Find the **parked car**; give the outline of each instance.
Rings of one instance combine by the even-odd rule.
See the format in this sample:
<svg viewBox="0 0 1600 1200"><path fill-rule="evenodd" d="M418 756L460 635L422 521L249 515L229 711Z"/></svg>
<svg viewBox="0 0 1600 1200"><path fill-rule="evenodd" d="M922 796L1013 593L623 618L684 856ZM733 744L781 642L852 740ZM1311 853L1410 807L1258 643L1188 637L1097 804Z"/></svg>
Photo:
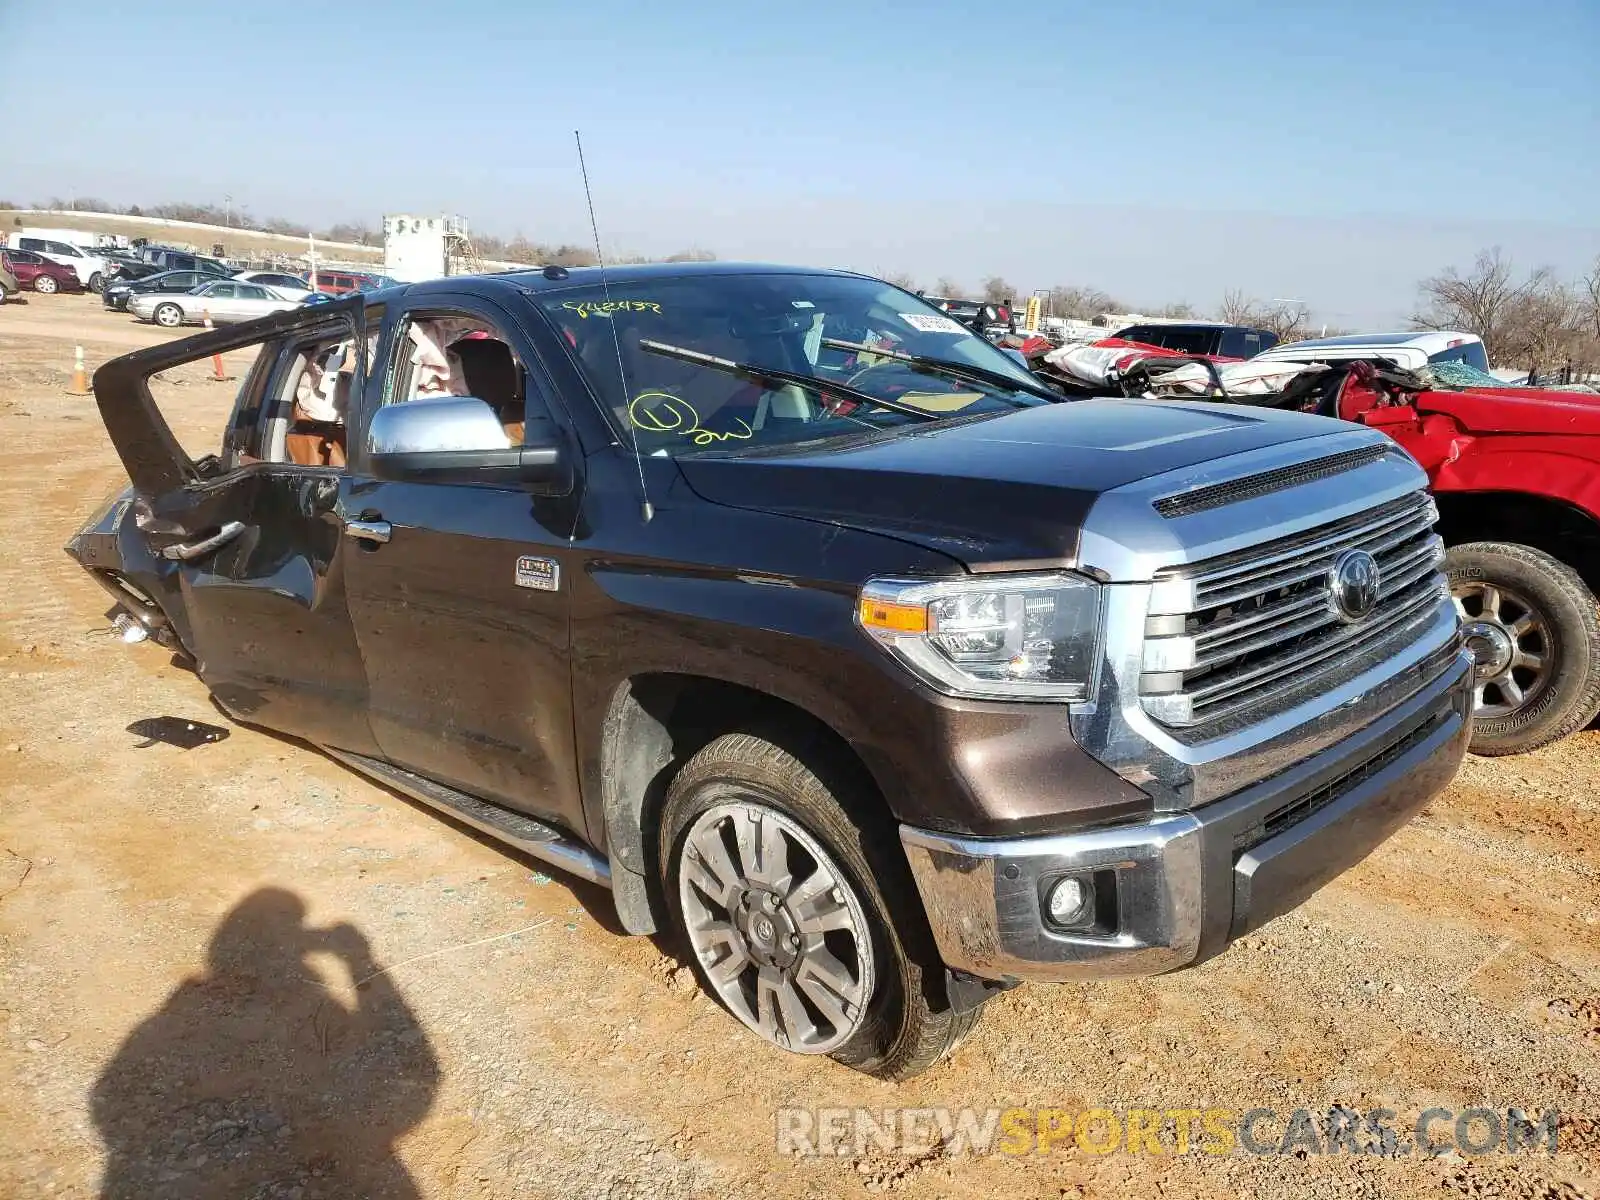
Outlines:
<svg viewBox="0 0 1600 1200"><path fill-rule="evenodd" d="M83 286L76 271L35 252L17 249L6 249L5 256L11 272L20 286L45 294L54 294L58 292L82 292Z"/></svg>
<svg viewBox="0 0 1600 1200"><path fill-rule="evenodd" d="M9 262L6 257L6 251L0 247L0 303L4 302L19 291L21 286L15 274L11 271Z"/></svg>
<svg viewBox="0 0 1600 1200"><path fill-rule="evenodd" d="M316 285L313 290L332 295L341 295L356 291L371 290L378 286L377 277L371 274L334 270L319 269L313 274L308 274L307 278Z"/></svg>
<svg viewBox="0 0 1600 1200"><path fill-rule="evenodd" d="M361 293L368 293L400 285L400 281L386 275L363 276L363 282L354 290ZM317 304L330 302L339 298L330 292L310 292L300 300L302 304ZM352 294L346 291L345 295Z"/></svg>
<svg viewBox="0 0 1600 1200"><path fill-rule="evenodd" d="M13 233L10 237L10 244L12 248L38 254L51 261L71 268L82 287L98 292L103 285L106 272L105 260L98 255L62 241Z"/></svg>
<svg viewBox="0 0 1600 1200"><path fill-rule="evenodd" d="M611 892L626 930L676 930L704 987L762 1040L891 1079L914 1075L953 1049L993 993L1018 983L1164 972L1208 959L1361 859L1450 781L1468 740L1471 670L1443 579L1424 473L1378 432L1299 413L1158 402L1064 404L996 348L896 286L846 273L687 262L448 278L310 307L113 360L95 373L94 396L133 486L85 524L67 549L120 605L125 639L147 633L191 662L222 707L243 721L317 744L358 771ZM258 358L215 453L192 461L171 434L146 382L158 370L248 347Z"/></svg>
<svg viewBox="0 0 1600 1200"><path fill-rule="evenodd" d="M223 279L202 284L185 293L172 294L156 291L130 295L126 309L139 319L167 327L201 323L208 315L213 324L219 325L250 320L295 307L296 302L263 285Z"/></svg>
<svg viewBox="0 0 1600 1200"><path fill-rule="evenodd" d="M1276 346L1280 338L1269 330L1220 322L1188 321L1149 321L1125 327L1111 336L1127 341L1164 348L1191 355L1203 356L1224 360L1252 358Z"/></svg>
<svg viewBox="0 0 1600 1200"><path fill-rule="evenodd" d="M246 270L235 273L233 279L269 286L280 295L298 302L314 293L305 279L285 272L261 270Z"/></svg>
<svg viewBox="0 0 1600 1200"><path fill-rule="evenodd" d="M127 311L132 298L141 295L178 295L189 292L202 285L228 277L203 270L179 270L162 272L132 280L112 282L102 293L103 307L115 311Z"/></svg>
<svg viewBox="0 0 1600 1200"><path fill-rule="evenodd" d="M186 251L157 246L147 245L140 248L140 255L143 260L160 270L206 270L220 276L231 276L235 269L218 259Z"/></svg>
<svg viewBox="0 0 1600 1200"><path fill-rule="evenodd" d="M129 252L105 253L107 269L105 284L107 288L118 282L130 282L160 273L162 269L154 264L145 261L136 254Z"/></svg>

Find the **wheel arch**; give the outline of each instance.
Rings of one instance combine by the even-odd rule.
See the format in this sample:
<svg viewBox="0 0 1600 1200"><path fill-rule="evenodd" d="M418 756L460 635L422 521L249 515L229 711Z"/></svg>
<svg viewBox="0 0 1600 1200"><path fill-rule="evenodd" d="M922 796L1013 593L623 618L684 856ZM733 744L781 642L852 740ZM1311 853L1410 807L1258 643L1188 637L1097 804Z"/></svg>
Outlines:
<svg viewBox="0 0 1600 1200"><path fill-rule="evenodd" d="M1490 541L1521 543L1541 551L1572 567L1591 590L1600 596L1600 518L1567 500L1540 493L1525 491L1435 492L1440 515L1438 529L1447 546Z"/></svg>
<svg viewBox="0 0 1600 1200"><path fill-rule="evenodd" d="M737 731L757 732L779 743L824 776L831 775L850 785L849 794L867 798L868 811L853 815L892 831L896 824L872 770L846 738L821 717L793 701L748 685L706 675L663 671L633 675L614 688L603 718L600 751L600 798L618 916L630 933L649 934L667 926L655 875L655 820L676 769L700 748L722 734Z"/></svg>

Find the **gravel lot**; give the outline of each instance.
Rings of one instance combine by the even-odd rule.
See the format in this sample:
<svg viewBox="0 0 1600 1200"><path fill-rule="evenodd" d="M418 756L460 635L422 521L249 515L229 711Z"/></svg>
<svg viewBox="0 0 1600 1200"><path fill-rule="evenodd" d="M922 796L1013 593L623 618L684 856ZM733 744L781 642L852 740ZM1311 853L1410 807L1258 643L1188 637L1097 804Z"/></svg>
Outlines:
<svg viewBox="0 0 1600 1200"><path fill-rule="evenodd" d="M1202 968L1148 981L1019 990L1000 997L954 1060L897 1089L823 1062L768 1053L699 992L668 946L620 936L604 894L545 871L439 820L300 744L234 726L224 740L184 749L139 738L127 727L158 716L226 725L197 680L152 644L126 648L109 635L105 600L60 547L123 476L90 399L66 395L75 342L94 364L167 335L100 310L97 297L53 297L0 307L0 1031L0 1196L523 1197L1094 1196L1600 1196L1600 733L1587 732L1529 758L1469 761L1453 789L1390 843L1309 903ZM1459 1157L1170 1153L1091 1155L1065 1142L1048 1154L856 1151L827 1159L778 1155L774 1112L783 1106L1295 1109L1394 1109L1403 1128L1427 1107L1561 1110L1560 1151ZM188 447L215 445L233 390L190 366L166 381L159 396Z"/></svg>

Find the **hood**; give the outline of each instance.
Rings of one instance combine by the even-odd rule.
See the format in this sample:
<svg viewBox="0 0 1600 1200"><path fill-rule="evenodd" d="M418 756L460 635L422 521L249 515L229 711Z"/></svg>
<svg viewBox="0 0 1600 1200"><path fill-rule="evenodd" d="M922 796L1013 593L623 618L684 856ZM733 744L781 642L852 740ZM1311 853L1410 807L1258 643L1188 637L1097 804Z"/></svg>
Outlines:
<svg viewBox="0 0 1600 1200"><path fill-rule="evenodd" d="M704 499L717 504L804 517L896 537L945 553L977 570L1027 563L1071 565L1076 559L1082 522L1099 495L1131 482L1271 445L1326 435L1348 425L1305 414L1218 404L1086 399L1042 406L986 419L888 435L830 450L678 459L678 465L691 488Z"/></svg>
<svg viewBox="0 0 1600 1200"><path fill-rule="evenodd" d="M1416 402L1419 411L1449 415L1469 432L1545 435L1600 435L1600 396L1582 393L1520 387L1502 389L1483 388L1457 392L1431 391L1419 395Z"/></svg>

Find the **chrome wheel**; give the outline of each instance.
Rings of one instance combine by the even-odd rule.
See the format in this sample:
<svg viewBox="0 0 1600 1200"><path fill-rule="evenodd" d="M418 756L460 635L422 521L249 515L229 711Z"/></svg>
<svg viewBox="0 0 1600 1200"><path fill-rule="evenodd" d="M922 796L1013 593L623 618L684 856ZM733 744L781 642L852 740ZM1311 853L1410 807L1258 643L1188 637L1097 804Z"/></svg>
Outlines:
<svg viewBox="0 0 1600 1200"><path fill-rule="evenodd" d="M684 834L679 857L678 892L688 938L712 989L744 1024L776 1046L797 1053L824 1054L839 1049L862 1027L875 986L872 942L862 902L823 846L793 819L758 802L742 800L717 804L696 818Z"/></svg>
<svg viewBox="0 0 1600 1200"><path fill-rule="evenodd" d="M161 326L171 328L181 325L183 318L182 310L175 305L167 304L157 308L154 314L155 321Z"/></svg>
<svg viewBox="0 0 1600 1200"><path fill-rule="evenodd" d="M39 275L34 282L35 290L43 294L54 294L58 289L58 283L54 277L47 275Z"/></svg>
<svg viewBox="0 0 1600 1200"><path fill-rule="evenodd" d="M1554 649L1547 621L1525 597L1501 585L1478 582L1457 582L1452 590L1455 606L1462 619L1465 644L1474 657L1475 716L1480 718L1505 717L1520 710L1548 686Z"/></svg>

